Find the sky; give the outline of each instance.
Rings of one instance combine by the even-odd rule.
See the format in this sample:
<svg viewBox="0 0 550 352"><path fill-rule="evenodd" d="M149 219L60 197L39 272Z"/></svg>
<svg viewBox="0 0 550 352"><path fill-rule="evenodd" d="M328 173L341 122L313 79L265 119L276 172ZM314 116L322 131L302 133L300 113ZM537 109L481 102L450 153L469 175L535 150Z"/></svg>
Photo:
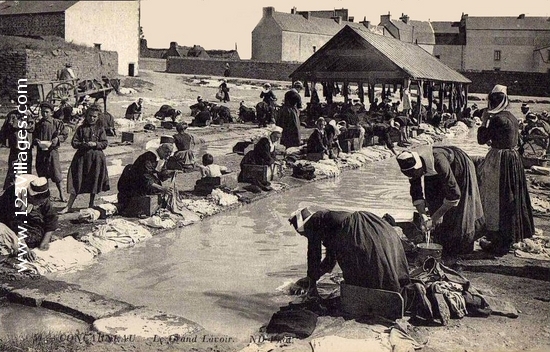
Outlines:
<svg viewBox="0 0 550 352"><path fill-rule="evenodd" d="M145 38L150 48L167 48L170 42L174 41L183 46L200 45L208 50L231 50L237 48L241 59L249 59L251 54L252 31L262 18L262 7L273 6L275 11L289 13L294 6L298 11L319 10L327 10L347 8L350 16L354 17L356 22L367 19L373 24L379 24L380 15L390 13L392 19L397 19L404 13L414 20L449 21L458 21L463 13L473 16L517 16L521 14L536 17L550 17L550 0L500 0L384 0L141 0L141 24Z"/></svg>

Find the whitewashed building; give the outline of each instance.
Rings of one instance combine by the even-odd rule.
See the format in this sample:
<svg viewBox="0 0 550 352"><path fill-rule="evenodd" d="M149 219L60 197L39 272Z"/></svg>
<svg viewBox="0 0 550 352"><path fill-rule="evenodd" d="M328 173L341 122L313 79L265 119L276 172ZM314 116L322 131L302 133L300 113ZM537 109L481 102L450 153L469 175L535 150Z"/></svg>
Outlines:
<svg viewBox="0 0 550 352"><path fill-rule="evenodd" d="M118 74L136 76L138 72L139 46L140 9L139 0L117 1L6 1L0 3L0 34L14 36L27 36L32 37L55 36L62 37L65 41L109 51L116 51L118 55Z"/></svg>

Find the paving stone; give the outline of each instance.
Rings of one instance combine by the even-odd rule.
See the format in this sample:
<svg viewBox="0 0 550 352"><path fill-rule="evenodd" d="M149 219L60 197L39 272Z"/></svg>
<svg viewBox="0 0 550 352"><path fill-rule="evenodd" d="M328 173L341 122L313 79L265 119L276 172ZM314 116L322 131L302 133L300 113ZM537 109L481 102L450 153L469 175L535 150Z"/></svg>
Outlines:
<svg viewBox="0 0 550 352"><path fill-rule="evenodd" d="M127 303L113 299L109 299L97 294L81 290L73 289L68 289L63 290L46 295L42 303L42 307L68 314L80 319L91 323L96 320L114 315L118 313L134 309L135 307Z"/></svg>
<svg viewBox="0 0 550 352"><path fill-rule="evenodd" d="M145 338L164 337L178 335L180 336L194 334L204 329L200 325L181 317L146 308L139 308L114 316L97 320L93 324L93 328L101 333L122 336L134 335Z"/></svg>
<svg viewBox="0 0 550 352"><path fill-rule="evenodd" d="M9 288L5 288L8 290L7 297L11 302L50 309L73 316L90 323L97 319L103 318L136 308L128 303L112 299L108 299L100 295L79 289L75 286L58 281L48 280L34 280L26 282L29 287Z"/></svg>

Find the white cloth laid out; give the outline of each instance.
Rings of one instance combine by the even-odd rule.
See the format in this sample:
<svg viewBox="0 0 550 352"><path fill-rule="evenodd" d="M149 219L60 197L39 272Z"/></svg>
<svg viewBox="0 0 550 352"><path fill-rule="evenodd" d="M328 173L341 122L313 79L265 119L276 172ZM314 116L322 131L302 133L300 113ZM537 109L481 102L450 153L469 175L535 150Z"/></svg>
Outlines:
<svg viewBox="0 0 550 352"><path fill-rule="evenodd" d="M515 243L513 247L515 250L514 254L518 257L529 259L543 260L550 261L550 237L540 235L536 235L531 238L524 239L522 242Z"/></svg>
<svg viewBox="0 0 550 352"><path fill-rule="evenodd" d="M108 222L107 224L98 226L95 230L82 237L82 240L87 242L101 253L109 252L117 248L123 248L132 246L139 242L152 237L150 231L139 225L123 219L115 219Z"/></svg>
<svg viewBox="0 0 550 352"><path fill-rule="evenodd" d="M223 206L227 206L238 203L238 197L232 194L228 194L217 188L213 190L212 189L211 195L212 197L218 205Z"/></svg>
<svg viewBox="0 0 550 352"><path fill-rule="evenodd" d="M118 201L117 197L119 196L117 194L113 194L113 195L106 196L102 196L101 199L106 202L109 203L117 203Z"/></svg>
<svg viewBox="0 0 550 352"><path fill-rule="evenodd" d="M98 253L97 249L82 242L80 242L69 236L59 240L51 242L48 250L44 251L36 249L32 251L36 254L37 259L34 262L25 264L27 267L33 269L38 273L42 275L53 272L59 271L63 271L83 265L89 264Z"/></svg>
<svg viewBox="0 0 550 352"><path fill-rule="evenodd" d="M87 208L85 209L81 209L79 212L79 218L78 216L79 221L94 222L99 219L100 215L99 211L92 208Z"/></svg>
<svg viewBox="0 0 550 352"><path fill-rule="evenodd" d="M99 205L95 208L91 208L81 209L79 212L79 220L81 221L94 222L101 218L101 211L96 209L99 208L104 211L106 217L111 216L117 214L118 210L114 204L107 203Z"/></svg>
<svg viewBox="0 0 550 352"><path fill-rule="evenodd" d="M155 228L168 229L176 227L176 223L171 219L170 218L164 219L156 215L145 219L138 220L140 224Z"/></svg>
<svg viewBox="0 0 550 352"><path fill-rule="evenodd" d="M199 199L195 200L189 199L183 199L181 202L186 208L195 213L205 215L213 215L220 211L220 207L212 202L205 199Z"/></svg>

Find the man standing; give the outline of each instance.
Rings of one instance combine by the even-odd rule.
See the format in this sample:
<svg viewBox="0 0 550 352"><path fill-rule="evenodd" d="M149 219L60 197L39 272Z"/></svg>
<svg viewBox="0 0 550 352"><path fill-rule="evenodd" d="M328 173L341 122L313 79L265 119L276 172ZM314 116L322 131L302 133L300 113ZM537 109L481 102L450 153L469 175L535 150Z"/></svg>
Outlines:
<svg viewBox="0 0 550 352"><path fill-rule="evenodd" d="M48 102L44 102L40 104L41 118L37 123L35 128L33 144L37 146L36 166L36 170L39 177L44 177L53 181L56 185L59 192L59 197L62 202L65 202L61 186L62 176L58 149L61 143L65 141L68 135L63 122L53 118L53 106Z"/></svg>
<svg viewBox="0 0 550 352"><path fill-rule="evenodd" d="M58 72L58 79L61 81L68 80L72 80L76 79L76 76L73 70L72 71L72 66L70 63L66 63L64 68Z"/></svg>

